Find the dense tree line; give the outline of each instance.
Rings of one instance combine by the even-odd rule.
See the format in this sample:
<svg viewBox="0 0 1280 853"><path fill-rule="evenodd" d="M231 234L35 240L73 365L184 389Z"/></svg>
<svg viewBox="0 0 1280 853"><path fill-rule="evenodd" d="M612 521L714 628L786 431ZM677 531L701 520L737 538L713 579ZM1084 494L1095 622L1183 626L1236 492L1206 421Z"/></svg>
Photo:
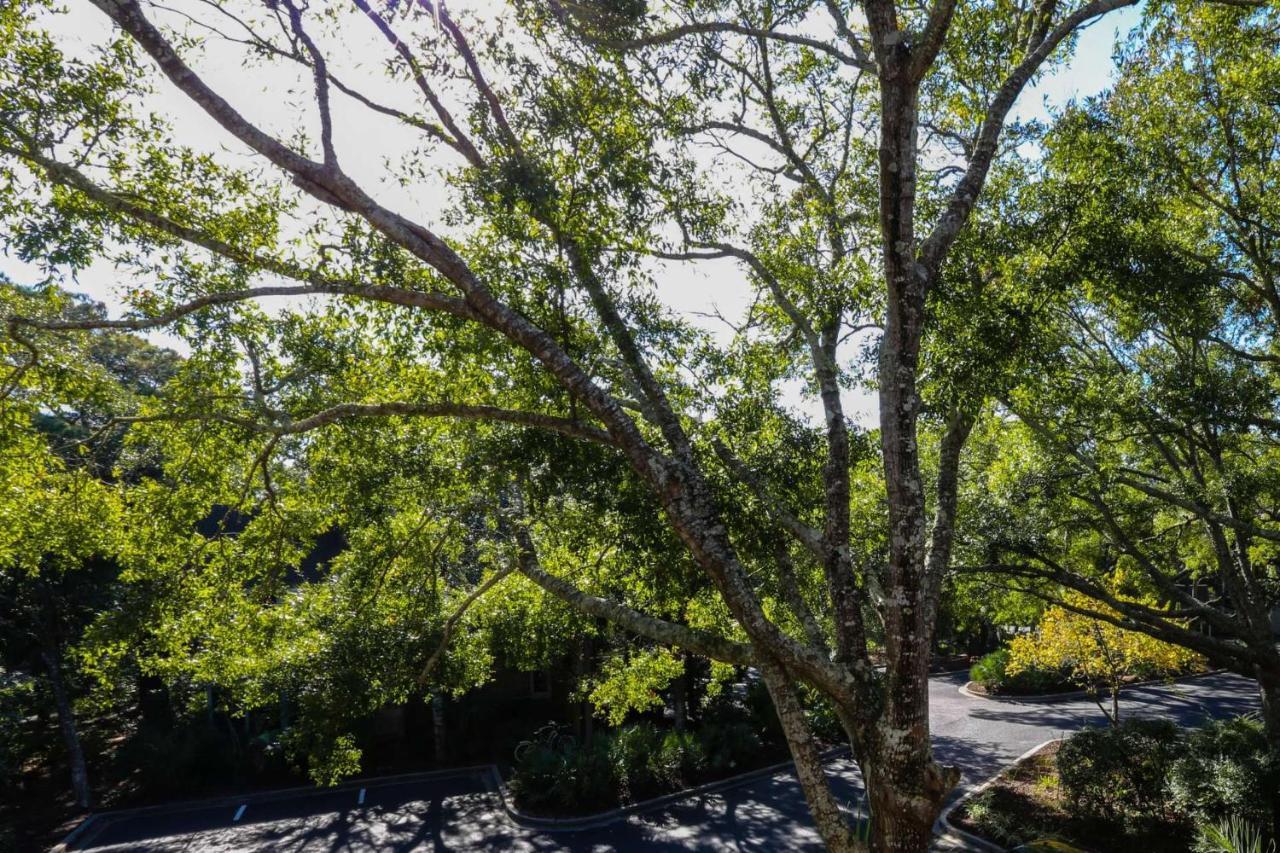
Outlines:
<svg viewBox="0 0 1280 853"><path fill-rule="evenodd" d="M640 639L606 695L643 697L681 671L672 650L758 671L772 698L812 814L828 848L864 848L827 784L808 709L815 694L836 716L868 786L873 851L922 851L959 772L934 761L929 733L928 674L939 612L988 584L1039 597L1187 647L1260 681L1271 744L1280 753L1280 651L1270 619L1280 597L1274 509L1277 106L1277 15L1263 3L1150 2L1121 56L1115 89L1044 124L1009 119L1027 85L1068 62L1079 29L1130 3L676 2L524 3L457 14L439 4L200 3L177 11L137 0L91 0L64 16L36 1L0 11L0 211L10 252L59 276L111 263L131 309L123 319L86 315L46 292L6 304L5 442L45 442L31 427L70 393L77 353L114 333L168 329L191 349L157 388L114 401L93 429L152 461L130 479L51 460L37 472L10 462L0 559L6 578L45 578L40 554L61 553L70 567L107 553L147 603L132 602L148 672L225 686L245 708L276 700L282 687L320 722L423 692L459 691L485 680L495 643L529 654L603 622ZM751 304L718 336L663 303L665 278L704 263L736 282ZM16 495L71 488L70 476L103 504L74 503L82 529ZM267 111L217 73L232 56L275 84ZM845 392L870 383L879 393L875 428L853 426ZM339 528L348 548L310 574L299 570L316 537ZM351 770L343 739L331 731L317 763ZM213 506L244 520L235 531L199 529ZM816 423L787 403L796 382L822 410ZM162 115L159 91L180 102L178 121ZM370 129L397 150L370 152Z"/></svg>

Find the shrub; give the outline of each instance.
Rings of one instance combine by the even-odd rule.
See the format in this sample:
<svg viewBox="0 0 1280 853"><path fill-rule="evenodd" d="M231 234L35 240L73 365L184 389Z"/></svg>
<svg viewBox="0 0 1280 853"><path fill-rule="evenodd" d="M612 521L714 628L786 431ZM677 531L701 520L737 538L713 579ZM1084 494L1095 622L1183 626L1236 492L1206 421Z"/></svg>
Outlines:
<svg viewBox="0 0 1280 853"><path fill-rule="evenodd" d="M1176 725L1166 720L1132 719L1105 729L1085 729L1072 736L1059 749L1056 759L1062 789L1069 802L1084 813L1110 819L1125 817L1149 817L1164 814L1167 803L1167 780L1181 743L1181 735Z"/></svg>
<svg viewBox="0 0 1280 853"><path fill-rule="evenodd" d="M1005 671L1008 663L1009 654L1007 649L999 649L984 656L970 668L970 680L979 684L988 689L993 689L1004 681L1006 675Z"/></svg>
<svg viewBox="0 0 1280 853"><path fill-rule="evenodd" d="M999 649L984 656L970 669L970 680L979 684L985 689L993 693L1020 695L1053 692L1071 688L1068 675L1064 670L1052 669L1028 668L1014 674L1008 671L1010 656L1008 649Z"/></svg>
<svg viewBox="0 0 1280 853"><path fill-rule="evenodd" d="M517 747L510 787L519 806L536 811L578 813L602 810L619 804L639 801L698 784L711 772L718 776L755 766L764 747L755 725L744 719L729 722L705 724L695 732L666 731L646 722L625 726L581 746L561 726L550 724Z"/></svg>
<svg viewBox="0 0 1280 853"><path fill-rule="evenodd" d="M37 749L36 739L27 721L35 717L39 706L38 685L34 679L0 673L0 789L16 790L21 780L21 766Z"/></svg>
<svg viewBox="0 0 1280 853"><path fill-rule="evenodd" d="M632 802L653 796L660 790L661 782L655 760L662 746L663 734L647 722L621 728L608 737L608 754L613 773L619 785L619 799L624 802Z"/></svg>
<svg viewBox="0 0 1280 853"><path fill-rule="evenodd" d="M709 768L717 774L739 772L748 767L763 748L763 742L750 724L739 721L704 725L699 732L701 738L703 751Z"/></svg>
<svg viewBox="0 0 1280 853"><path fill-rule="evenodd" d="M197 723L190 726L163 732L142 731L128 741L121 750L121 765L136 768L134 779L145 790L163 792L167 795L194 795L223 784L229 779L244 782L246 768L224 733Z"/></svg>
<svg viewBox="0 0 1280 853"><path fill-rule="evenodd" d="M521 743L517 749L516 762L510 785L514 797L521 806L537 811L569 812L603 810L618 803L618 783L609 749L609 738L600 738L586 745L580 745L556 726L547 726L531 740Z"/></svg>
<svg viewBox="0 0 1280 853"><path fill-rule="evenodd" d="M1187 740L1185 751L1172 767L1170 779L1171 796L1177 806L1203 823L1211 823L1230 816L1268 827L1272 825L1272 792L1280 789L1280 769L1270 757L1262 724L1257 719L1241 718L1210 722L1192 732Z"/></svg>
<svg viewBox="0 0 1280 853"><path fill-rule="evenodd" d="M677 789L695 784L705 771L707 764L705 752L699 739L693 733L670 731L662 739L661 746L653 761L655 777L669 789Z"/></svg>
<svg viewBox="0 0 1280 853"><path fill-rule="evenodd" d="M1019 827L1009 813L997 806L995 790L987 790L973 797L964 807L967 817L984 836L1010 846L1016 845L1020 841L1021 835Z"/></svg>

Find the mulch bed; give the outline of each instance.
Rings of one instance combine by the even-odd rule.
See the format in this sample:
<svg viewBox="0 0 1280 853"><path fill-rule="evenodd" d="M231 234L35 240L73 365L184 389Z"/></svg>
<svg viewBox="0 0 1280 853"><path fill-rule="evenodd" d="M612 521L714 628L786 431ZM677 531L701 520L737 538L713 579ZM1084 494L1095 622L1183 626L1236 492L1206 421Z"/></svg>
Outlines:
<svg viewBox="0 0 1280 853"><path fill-rule="evenodd" d="M1173 818L1163 821L1107 821L1077 814L1060 791L1055 758L1060 742L1054 742L1004 773L986 790L968 801L949 818L953 825L996 844L1010 848L1034 842L1052 840L1060 843L1052 849L1063 850L1062 841L1078 850L1100 853L1188 853L1195 837L1194 827L1185 820Z"/></svg>

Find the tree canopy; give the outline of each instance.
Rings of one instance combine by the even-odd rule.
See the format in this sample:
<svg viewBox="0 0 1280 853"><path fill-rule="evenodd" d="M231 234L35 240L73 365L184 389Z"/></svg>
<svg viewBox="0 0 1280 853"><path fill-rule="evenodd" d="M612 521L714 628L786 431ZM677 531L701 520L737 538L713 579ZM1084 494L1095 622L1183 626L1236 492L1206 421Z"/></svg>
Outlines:
<svg viewBox="0 0 1280 853"><path fill-rule="evenodd" d="M430 1L164 5L132 0L77 1L70 13L34 0L0 10L0 220L10 253L60 276L110 264L124 285L125 317L86 316L51 299L6 308L14 424L40 413L23 383L61 375L69 341L103 341L102 333L167 329L190 349L157 387L111 406L97 430L128 428L124 444L155 462L124 487L115 555L127 580L160 591L147 615L148 667L226 686L245 705L265 702L285 685L321 718L337 706L367 710L416 690L460 690L483 679L495 643L532 658L604 622L641 640L594 692L619 708L642 706L678 670L672 650L757 669L773 700L815 822L830 849L864 848L829 787L802 699L811 690L831 705L868 785L874 851L922 851L959 772L933 760L927 681L936 625L956 564L1052 596L1059 584L1093 595L1122 615L1112 620L1202 646L1178 620L1217 612L1181 582L1186 555L1199 549L1248 631L1214 641L1271 677L1276 645L1261 634L1275 579L1266 514L1271 425L1271 336L1254 331L1272 297L1275 12L1260 4L1149 3L1109 96L1067 111L1051 129L1010 119L1026 87L1069 60L1078 31L1133 0L1022 4L956 2L521 2L456 10ZM670 304L704 266L738 295L744 309L713 328ZM1143 592L1175 603L1173 612L1111 596L1094 581L1116 553L1141 565ZM878 392L875 427L857 427L845 406L854 388ZM1149 553L1196 524L1206 532L1171 559ZM316 540L338 532L347 546L329 560L307 563ZM335 731L328 765L347 770L350 743ZM248 78L266 82L265 99L248 97ZM797 386L820 416L793 405Z"/></svg>

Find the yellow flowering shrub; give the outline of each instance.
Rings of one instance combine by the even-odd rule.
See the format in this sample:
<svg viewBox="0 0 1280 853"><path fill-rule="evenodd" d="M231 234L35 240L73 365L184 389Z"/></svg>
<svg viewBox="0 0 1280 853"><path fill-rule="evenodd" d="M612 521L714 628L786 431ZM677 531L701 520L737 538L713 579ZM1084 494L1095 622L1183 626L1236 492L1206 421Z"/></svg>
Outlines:
<svg viewBox="0 0 1280 853"><path fill-rule="evenodd" d="M1121 686L1132 677L1142 674L1172 675L1185 671L1200 662L1200 656L1189 650L1136 631L1125 630L1103 619L1084 615L1069 608L1077 608L1120 619L1120 613L1073 590L1063 597L1065 606L1054 606L1045 611L1035 632L1014 638L1010 644L1007 671L1011 674L1033 669L1068 669L1074 681L1094 693L1104 686L1112 696L1112 710L1103 708L1114 724L1118 719L1118 693ZM1149 607L1154 606L1154 601L1139 602Z"/></svg>

